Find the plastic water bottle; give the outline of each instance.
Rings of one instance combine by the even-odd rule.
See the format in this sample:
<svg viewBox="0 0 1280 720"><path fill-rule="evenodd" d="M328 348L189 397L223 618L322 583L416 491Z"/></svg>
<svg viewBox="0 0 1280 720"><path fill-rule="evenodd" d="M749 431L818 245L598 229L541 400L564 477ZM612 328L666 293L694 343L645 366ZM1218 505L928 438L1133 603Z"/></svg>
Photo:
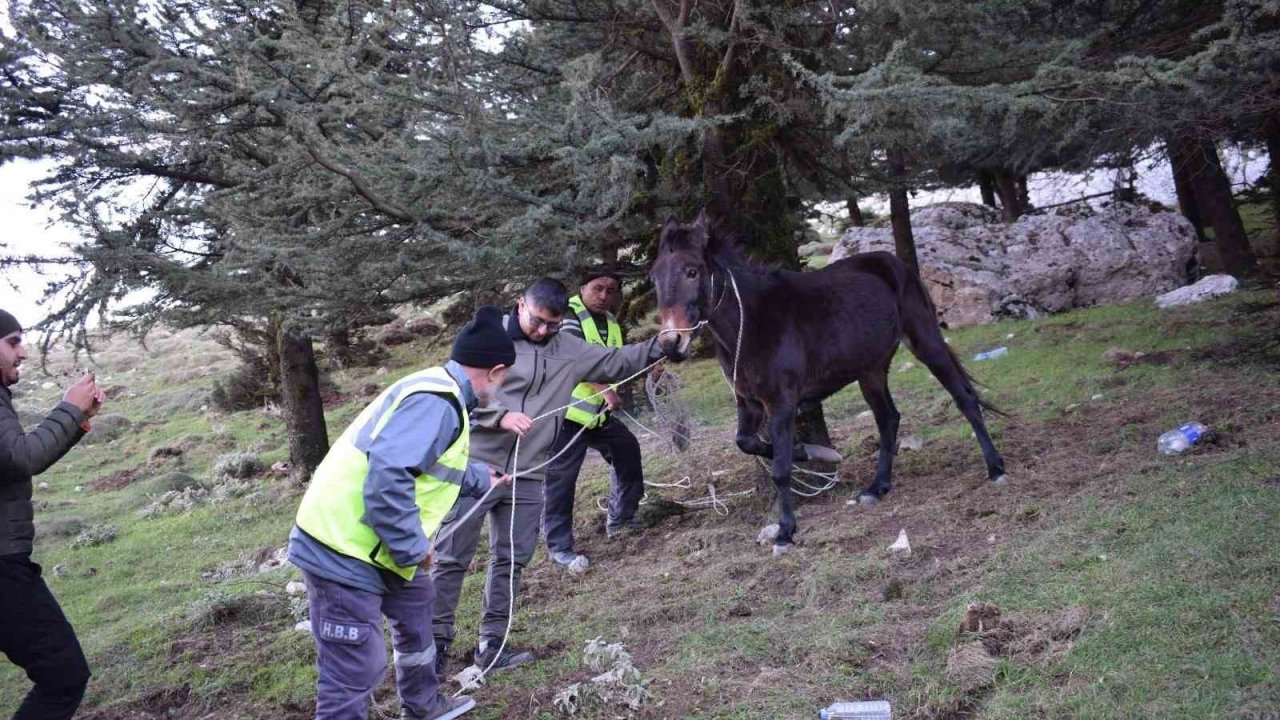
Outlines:
<svg viewBox="0 0 1280 720"><path fill-rule="evenodd" d="M1161 453L1167 455L1177 455L1186 451L1204 437L1208 432L1208 428L1199 422L1189 422L1162 434L1158 440L1158 448Z"/></svg>
<svg viewBox="0 0 1280 720"><path fill-rule="evenodd" d="M891 720L891 711L889 701L865 701L851 702L843 701L834 703L828 707L820 711L819 716L820 720Z"/></svg>
<svg viewBox="0 0 1280 720"><path fill-rule="evenodd" d="M1002 346L975 354L973 361L982 361L1002 357L1008 353L1008 347Z"/></svg>

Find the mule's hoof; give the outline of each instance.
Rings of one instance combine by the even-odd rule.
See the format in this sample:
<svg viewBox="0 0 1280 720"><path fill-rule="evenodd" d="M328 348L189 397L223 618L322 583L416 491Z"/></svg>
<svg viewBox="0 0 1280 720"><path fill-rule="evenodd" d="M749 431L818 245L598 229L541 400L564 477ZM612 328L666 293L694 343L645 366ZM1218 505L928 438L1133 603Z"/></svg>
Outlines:
<svg viewBox="0 0 1280 720"><path fill-rule="evenodd" d="M1002 486L1008 484L1008 478L1006 474L1002 474L991 480L993 484Z"/></svg>
<svg viewBox="0 0 1280 720"><path fill-rule="evenodd" d="M826 446L804 443L802 446L808 460L813 461L837 464L842 462L843 458L837 450Z"/></svg>
<svg viewBox="0 0 1280 720"><path fill-rule="evenodd" d="M858 496L858 503L861 505L871 506L876 504L880 501L878 497L869 493L864 493Z"/></svg>
<svg viewBox="0 0 1280 720"><path fill-rule="evenodd" d="M772 548L772 555L775 557L779 557L790 552L795 546L791 544L774 544Z"/></svg>
<svg viewBox="0 0 1280 720"><path fill-rule="evenodd" d="M758 534L756 540L758 544L764 545L775 542L780 532L780 524L771 524L762 528Z"/></svg>

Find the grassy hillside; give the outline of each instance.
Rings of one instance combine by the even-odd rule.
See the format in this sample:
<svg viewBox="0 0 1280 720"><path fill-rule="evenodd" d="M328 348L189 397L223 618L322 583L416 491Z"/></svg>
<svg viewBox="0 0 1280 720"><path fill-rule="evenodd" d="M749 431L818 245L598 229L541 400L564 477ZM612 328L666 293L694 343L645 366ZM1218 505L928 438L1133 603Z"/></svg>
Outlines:
<svg viewBox="0 0 1280 720"><path fill-rule="evenodd" d="M1013 718L1254 717L1280 706L1280 353L1276 292L1268 288L1189 308L1158 312L1148 301L948 333L961 358L999 344L1011 348L1006 357L969 366L1011 418L992 422L1013 481L1006 488L987 485L977 445L941 387L904 352L891 379L905 434L920 437L922 448L900 453L894 493L872 509L848 504L874 468L873 431L856 387L832 397L825 408L844 461L841 486L798 506L801 547L779 559L753 542L766 517L758 499L734 498L725 516L705 509L662 518L639 537L607 542L595 500L606 492L604 467L592 459L579 489L579 545L594 565L582 579L568 576L538 554L527 573L513 641L536 652L541 660L480 690L478 718L561 717L554 698L567 687L596 675L583 662L582 645L596 636L626 645L650 695L635 716L650 718L809 718L834 699L889 698L898 718ZM246 452L267 466L285 456L281 421L268 412L221 414L206 407L209 384L235 364L216 345L189 334L157 335L147 350L117 339L95 356L112 398L97 437L40 478L37 558L81 636L95 673L82 718L307 718L313 693L311 637L292 628L306 606L284 594L294 569L274 566L301 491L267 472L236 480ZM693 487L650 491L672 498L704 497L710 480L722 495L754 488L763 471L733 449L730 396L712 362L678 367L702 441L691 453L674 453L661 437L644 437L649 479L667 483L689 475ZM335 373L339 396L328 413L334 437L374 391L439 356L420 342L397 347L387 366ZM1160 432L1192 418L1214 427L1218 437L1185 457L1160 457L1154 443ZM44 379L33 366L20 390L24 410L50 407L66 378ZM455 671L475 632L482 576L473 572L464 593ZM27 683L15 667L0 664L0 716L12 711ZM584 699L576 718L627 717L627 708ZM979 632L957 631L971 602L993 607ZM904 560L885 552L902 529L915 551ZM379 691L377 717L397 714L391 685Z"/></svg>

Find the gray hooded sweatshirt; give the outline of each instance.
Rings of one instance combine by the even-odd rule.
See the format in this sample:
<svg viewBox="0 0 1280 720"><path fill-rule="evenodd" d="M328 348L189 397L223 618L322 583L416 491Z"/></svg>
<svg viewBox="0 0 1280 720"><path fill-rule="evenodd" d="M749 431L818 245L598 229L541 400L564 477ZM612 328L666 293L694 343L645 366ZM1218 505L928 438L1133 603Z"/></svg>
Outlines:
<svg viewBox="0 0 1280 720"><path fill-rule="evenodd" d="M574 386L582 382L609 383L621 381L640 371L663 355L657 344L657 338L617 348L589 345L581 339L560 331L541 343L532 342L522 331L515 313L511 311L503 318L516 348L516 358L492 404L474 412L471 434L470 458L509 473L518 468L521 479L543 481L545 474L543 467L526 474L526 471L544 463L561 427L565 412L562 408L553 416L537 421L521 440L517 468L515 452L516 436L499 428L500 420L508 411L521 412L533 418L570 403Z"/></svg>

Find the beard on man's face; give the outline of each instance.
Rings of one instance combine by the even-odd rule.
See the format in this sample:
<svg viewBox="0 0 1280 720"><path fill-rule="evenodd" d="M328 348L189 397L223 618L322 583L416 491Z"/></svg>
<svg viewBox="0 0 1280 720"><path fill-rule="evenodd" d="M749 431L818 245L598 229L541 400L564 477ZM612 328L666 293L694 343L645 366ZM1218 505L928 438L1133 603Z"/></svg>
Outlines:
<svg viewBox="0 0 1280 720"><path fill-rule="evenodd" d="M20 378L21 371L18 363L11 360L0 360L0 385L7 387L17 384Z"/></svg>

